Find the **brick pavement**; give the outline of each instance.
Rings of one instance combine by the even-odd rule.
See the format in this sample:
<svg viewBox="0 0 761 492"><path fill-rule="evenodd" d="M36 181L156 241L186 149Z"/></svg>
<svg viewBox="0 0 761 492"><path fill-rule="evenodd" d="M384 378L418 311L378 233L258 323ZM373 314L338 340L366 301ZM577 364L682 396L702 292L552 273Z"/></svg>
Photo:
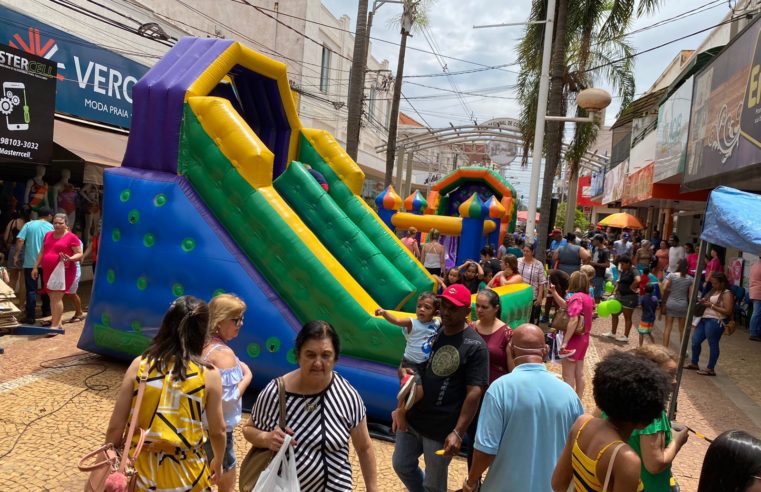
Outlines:
<svg viewBox="0 0 761 492"><path fill-rule="evenodd" d="M75 345L83 326L79 324L67 325L67 335L50 338L0 337L0 346L6 347L6 354L0 357L0 491L61 491L82 490L83 476L74 468L78 458L101 443L125 365L79 351ZM761 345L748 342L747 333L741 327L735 335L722 340L722 355L717 366L718 377L714 378L701 377L686 371L680 396L678 419L711 438L725 430L741 428L761 437L761 429L753 416L761 406L761 393L749 376L758 370ZM685 492L696 490L700 467L708 444L692 436L675 461L674 472ZM590 380L595 364L611 350L626 349L636 346L636 330L632 333L628 344L614 342L598 335L609 329L609 319L595 320L591 343L586 362L586 372ZM375 440L381 490L403 490L391 467L392 444ZM455 459L450 469L450 490L459 487L465 475L465 460ZM356 490L363 490L356 453L351 452L355 473ZM247 448L240 432L235 431L236 447L240 460ZM588 411L594 408L589 383L583 400ZM661 321L656 325L656 339L660 339ZM68 357L47 363L43 369L39 364L60 357ZM95 389L87 389L86 378ZM551 365L552 371L559 372L558 366Z"/></svg>

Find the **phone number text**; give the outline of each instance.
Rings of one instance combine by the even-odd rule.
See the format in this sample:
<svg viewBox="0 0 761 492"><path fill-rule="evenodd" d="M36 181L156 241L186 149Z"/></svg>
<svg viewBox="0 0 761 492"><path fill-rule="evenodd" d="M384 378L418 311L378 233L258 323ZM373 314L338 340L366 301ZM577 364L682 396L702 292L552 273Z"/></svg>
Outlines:
<svg viewBox="0 0 761 492"><path fill-rule="evenodd" d="M0 145L4 145L23 148L25 149L38 150L39 144L36 142L10 138L6 137L0 137Z"/></svg>

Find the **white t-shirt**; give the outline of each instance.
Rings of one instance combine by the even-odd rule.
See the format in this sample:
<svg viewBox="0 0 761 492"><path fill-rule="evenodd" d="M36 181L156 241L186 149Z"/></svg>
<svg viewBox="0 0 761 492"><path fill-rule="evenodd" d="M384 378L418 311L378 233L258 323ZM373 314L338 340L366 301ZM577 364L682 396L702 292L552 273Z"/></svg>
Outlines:
<svg viewBox="0 0 761 492"><path fill-rule="evenodd" d="M403 330L404 335L407 341L404 354L404 359L419 364L427 361L430 355L431 349L431 338L435 335L441 324L440 319L433 319L427 323L422 323L416 318L411 318L412 324L412 328L410 332Z"/></svg>
<svg viewBox="0 0 761 492"><path fill-rule="evenodd" d="M678 267L678 263L680 259L686 258L685 249L681 246L674 247L669 247L669 257L668 272L676 272Z"/></svg>

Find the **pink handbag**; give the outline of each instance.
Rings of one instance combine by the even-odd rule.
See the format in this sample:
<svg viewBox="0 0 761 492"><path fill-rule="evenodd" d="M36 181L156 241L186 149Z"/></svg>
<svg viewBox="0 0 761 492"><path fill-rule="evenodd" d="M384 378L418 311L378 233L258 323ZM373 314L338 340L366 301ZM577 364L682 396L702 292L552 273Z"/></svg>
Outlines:
<svg viewBox="0 0 761 492"><path fill-rule="evenodd" d="M143 373L139 382L137 395L130 422L124 442L124 448L121 452L114 447L112 443L107 443L96 450L84 456L79 462L78 467L80 471L90 473L84 488L85 492L130 492L135 490L137 475L134 465L145 441L146 431L138 427L139 438L132 455L129 455L130 445L137 426L137 420L146 385L147 375Z"/></svg>

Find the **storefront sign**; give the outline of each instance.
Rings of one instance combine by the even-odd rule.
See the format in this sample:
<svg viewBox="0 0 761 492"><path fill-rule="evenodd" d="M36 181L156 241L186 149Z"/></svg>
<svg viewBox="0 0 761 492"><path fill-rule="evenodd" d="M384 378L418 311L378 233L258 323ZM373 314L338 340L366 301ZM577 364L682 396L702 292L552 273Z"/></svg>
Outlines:
<svg viewBox="0 0 761 492"><path fill-rule="evenodd" d="M659 107L655 159L655 165L653 173L653 182L658 182L684 172L684 166L686 159L687 146L694 77L690 77Z"/></svg>
<svg viewBox="0 0 761 492"><path fill-rule="evenodd" d="M596 171L591 173L590 196L595 197L602 195L604 191L605 171Z"/></svg>
<svg viewBox="0 0 761 492"><path fill-rule="evenodd" d="M587 175L578 177L577 198L577 206L582 207L602 206L602 202L596 202L591 199L596 195L592 195L592 176Z"/></svg>
<svg viewBox="0 0 761 492"><path fill-rule="evenodd" d="M604 180L603 204L607 204L619 201L621 199L628 170L629 163L628 158L606 173Z"/></svg>
<svg viewBox="0 0 761 492"><path fill-rule="evenodd" d="M622 206L631 205L638 202L646 200L652 196L653 186L653 181L654 163L651 163L630 175L626 179L626 184L623 193L622 200Z"/></svg>
<svg viewBox="0 0 761 492"><path fill-rule="evenodd" d="M50 26L38 20L0 6L0 15L4 19L0 26L0 41L28 53L43 57L57 64L59 81L55 101L55 110L87 119L129 129L132 109L131 87L149 70L145 66L91 43Z"/></svg>
<svg viewBox="0 0 761 492"><path fill-rule="evenodd" d="M727 181L719 178L730 173L737 179L749 177L754 170L751 166L761 162L761 40L759 36L761 24L757 19L701 72L695 76L688 148L688 156L684 179L685 186L692 189L709 188Z"/></svg>
<svg viewBox="0 0 761 492"><path fill-rule="evenodd" d="M53 117L56 88L56 66L52 62L0 44L0 83L2 87L0 98L0 159L45 163L49 162L52 154Z"/></svg>

